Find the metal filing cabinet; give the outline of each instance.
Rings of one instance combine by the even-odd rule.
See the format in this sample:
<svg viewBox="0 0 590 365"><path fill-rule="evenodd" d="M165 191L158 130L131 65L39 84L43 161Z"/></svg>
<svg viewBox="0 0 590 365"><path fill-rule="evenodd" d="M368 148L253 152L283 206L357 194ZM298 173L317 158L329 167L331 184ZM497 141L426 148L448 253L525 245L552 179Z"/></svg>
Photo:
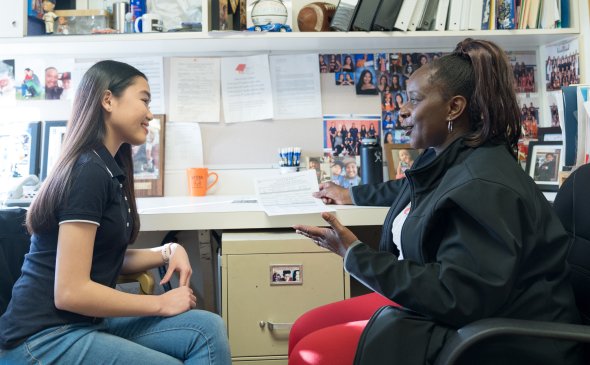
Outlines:
<svg viewBox="0 0 590 365"><path fill-rule="evenodd" d="M287 364L288 338L291 325L299 316L308 310L321 305L349 298L349 276L344 272L341 257L315 245L313 241L291 232L224 232L222 237L221 252L221 292L222 314L227 326L233 361L234 364L280 365Z"/></svg>

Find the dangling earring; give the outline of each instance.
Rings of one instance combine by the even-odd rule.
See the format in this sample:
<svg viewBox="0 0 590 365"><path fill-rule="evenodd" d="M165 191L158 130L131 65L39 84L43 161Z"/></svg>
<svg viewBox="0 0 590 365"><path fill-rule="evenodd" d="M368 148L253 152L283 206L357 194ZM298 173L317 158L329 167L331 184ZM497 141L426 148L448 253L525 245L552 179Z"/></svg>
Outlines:
<svg viewBox="0 0 590 365"><path fill-rule="evenodd" d="M448 119L448 132L449 134L452 133L453 129L453 121L452 119Z"/></svg>

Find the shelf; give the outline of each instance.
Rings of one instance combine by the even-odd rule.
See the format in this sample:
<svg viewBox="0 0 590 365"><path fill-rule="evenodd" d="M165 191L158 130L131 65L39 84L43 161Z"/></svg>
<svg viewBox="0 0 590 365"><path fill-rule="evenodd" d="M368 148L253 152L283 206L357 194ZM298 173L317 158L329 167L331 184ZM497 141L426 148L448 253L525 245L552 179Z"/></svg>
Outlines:
<svg viewBox="0 0 590 365"><path fill-rule="evenodd" d="M535 50L538 46L548 44L579 35L579 29L575 28L548 30L519 30L420 32L375 32L273 33L238 32L194 32L146 34L78 35L60 36L39 36L19 38L1 38L0 57L4 58L27 55L57 55L69 57L90 57L150 55L174 56L205 55L218 55L259 52L275 52L280 53L301 52L362 51L407 49L430 50L450 50L461 40L468 37L492 40L508 50Z"/></svg>

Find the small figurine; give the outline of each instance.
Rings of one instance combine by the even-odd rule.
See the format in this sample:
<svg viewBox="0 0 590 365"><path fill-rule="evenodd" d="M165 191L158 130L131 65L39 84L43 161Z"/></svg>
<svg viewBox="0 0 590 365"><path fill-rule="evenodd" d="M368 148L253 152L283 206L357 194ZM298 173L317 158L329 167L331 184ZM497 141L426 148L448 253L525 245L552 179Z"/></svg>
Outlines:
<svg viewBox="0 0 590 365"><path fill-rule="evenodd" d="M66 18L62 16L59 16L57 20L58 22L58 24L56 32L58 34L68 35L69 33L69 27L68 22Z"/></svg>
<svg viewBox="0 0 590 365"><path fill-rule="evenodd" d="M55 7L55 0L43 0L42 4L44 13L43 15L43 19L45 23L45 29L46 34L52 34L54 31L54 25L57 15L53 11Z"/></svg>

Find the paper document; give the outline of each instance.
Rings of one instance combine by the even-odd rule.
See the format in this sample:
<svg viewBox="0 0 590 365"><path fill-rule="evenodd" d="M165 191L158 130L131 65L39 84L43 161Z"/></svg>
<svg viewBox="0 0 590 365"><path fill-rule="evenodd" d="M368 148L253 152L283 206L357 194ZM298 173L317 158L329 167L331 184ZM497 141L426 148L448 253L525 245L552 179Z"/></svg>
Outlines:
<svg viewBox="0 0 590 365"><path fill-rule="evenodd" d="M221 73L223 108L224 118L226 123L264 120L273 118L273 107L268 54L259 55L244 57L223 57L221 63Z"/></svg>
<svg viewBox="0 0 590 365"><path fill-rule="evenodd" d="M169 95L170 107L169 120L173 122L220 122L221 99L220 92L220 58L170 58L170 91Z"/></svg>
<svg viewBox="0 0 590 365"><path fill-rule="evenodd" d="M292 54L290 55L270 56L270 61L274 111L274 119L289 119L320 118L322 114L320 75L318 65L318 54L306 54L296 55Z"/></svg>
<svg viewBox="0 0 590 365"><path fill-rule="evenodd" d="M255 180L256 193L260 204L267 215L271 216L282 215L290 215L316 213L328 211L336 211L333 207L327 206L319 199L313 197L311 193L319 191L315 170L306 170L301 172L283 174L278 176L266 177L262 177Z"/></svg>

